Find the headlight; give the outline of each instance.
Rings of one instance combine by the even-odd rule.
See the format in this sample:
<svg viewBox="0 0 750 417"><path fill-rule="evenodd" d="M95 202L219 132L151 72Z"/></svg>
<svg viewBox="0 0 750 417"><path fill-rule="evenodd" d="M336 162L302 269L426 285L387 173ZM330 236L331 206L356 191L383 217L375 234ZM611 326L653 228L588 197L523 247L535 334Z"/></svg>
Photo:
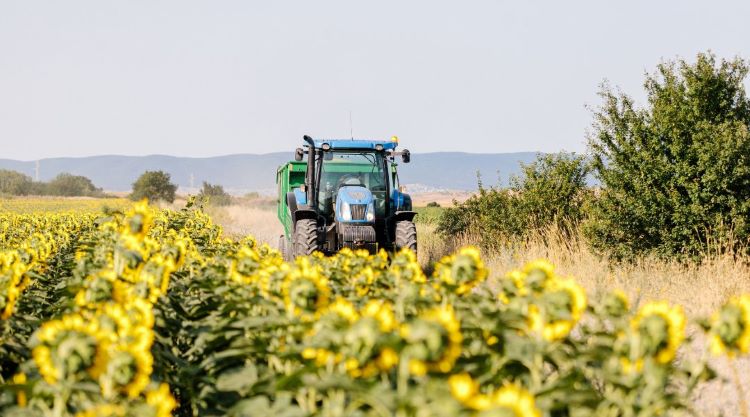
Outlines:
<svg viewBox="0 0 750 417"><path fill-rule="evenodd" d="M345 202L341 202L341 210L340 215L343 221L350 221L352 220L351 209L349 203Z"/></svg>
<svg viewBox="0 0 750 417"><path fill-rule="evenodd" d="M374 202L370 202L367 208L366 219L369 223L375 220L375 211Z"/></svg>

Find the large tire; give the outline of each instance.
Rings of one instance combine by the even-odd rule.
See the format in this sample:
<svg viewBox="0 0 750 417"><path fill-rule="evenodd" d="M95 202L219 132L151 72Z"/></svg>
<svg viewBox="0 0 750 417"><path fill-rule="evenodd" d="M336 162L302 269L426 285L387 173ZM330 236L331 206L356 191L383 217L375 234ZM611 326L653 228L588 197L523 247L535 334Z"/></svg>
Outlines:
<svg viewBox="0 0 750 417"><path fill-rule="evenodd" d="M414 222L404 220L396 222L395 235L395 249L398 250L405 248L411 249L415 254L417 251L417 231Z"/></svg>
<svg viewBox="0 0 750 417"><path fill-rule="evenodd" d="M317 222L313 219L301 219L296 222L293 238L294 249L293 254L295 256L301 256L310 255L318 249Z"/></svg>
<svg viewBox="0 0 750 417"><path fill-rule="evenodd" d="M288 241L285 235L281 235L279 239L279 250L281 253L284 260L288 262L292 260L291 249Z"/></svg>

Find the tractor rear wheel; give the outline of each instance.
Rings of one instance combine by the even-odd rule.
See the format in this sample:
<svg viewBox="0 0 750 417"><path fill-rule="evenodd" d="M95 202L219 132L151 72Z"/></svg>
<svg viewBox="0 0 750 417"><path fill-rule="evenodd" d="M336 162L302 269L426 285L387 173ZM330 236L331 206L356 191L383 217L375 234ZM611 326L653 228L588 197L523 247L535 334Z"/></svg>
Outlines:
<svg viewBox="0 0 750 417"><path fill-rule="evenodd" d="M315 219L301 219L296 222L293 238L293 256L301 256L310 255L318 249L317 223Z"/></svg>
<svg viewBox="0 0 750 417"><path fill-rule="evenodd" d="M395 241L396 251L405 248L411 249L415 254L417 251L417 234L416 227L413 221L402 220L396 222L395 233Z"/></svg>
<svg viewBox="0 0 750 417"><path fill-rule="evenodd" d="M285 235L281 235L279 239L279 250L282 254L282 258L287 262L293 260L291 254L291 249L287 239Z"/></svg>

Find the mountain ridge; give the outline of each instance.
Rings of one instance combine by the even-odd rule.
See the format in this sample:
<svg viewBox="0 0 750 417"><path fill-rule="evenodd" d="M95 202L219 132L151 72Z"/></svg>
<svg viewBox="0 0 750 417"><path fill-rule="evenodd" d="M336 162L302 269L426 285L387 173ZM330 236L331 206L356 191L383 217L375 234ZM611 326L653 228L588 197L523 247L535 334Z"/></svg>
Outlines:
<svg viewBox="0 0 750 417"><path fill-rule="evenodd" d="M183 188L189 189L199 187L203 181L221 185L235 193L257 191L269 193L275 189L275 175L277 167L293 158L293 152L276 152L264 154L244 153L205 157L189 157L166 155L127 156L114 154L79 157L66 157L46 158L38 160L39 168L38 180L46 181L63 172L86 176L98 186L108 191L129 191L133 183L141 173L147 170L163 170L171 174L174 183ZM509 177L520 172L520 163L529 163L535 159L537 152L491 153L446 152L412 153L412 163L399 165L399 174L404 184L417 184L435 189L471 191L477 189L477 172L485 184L506 185ZM0 169L11 169L35 178L37 161L24 161L9 159L0 159Z"/></svg>

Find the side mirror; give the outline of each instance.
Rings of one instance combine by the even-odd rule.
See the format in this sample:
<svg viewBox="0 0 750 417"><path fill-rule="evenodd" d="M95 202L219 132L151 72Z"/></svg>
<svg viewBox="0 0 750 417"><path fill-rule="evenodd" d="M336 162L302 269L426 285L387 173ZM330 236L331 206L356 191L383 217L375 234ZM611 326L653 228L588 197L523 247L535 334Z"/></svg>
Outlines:
<svg viewBox="0 0 750 417"><path fill-rule="evenodd" d="M409 163L410 161L410 152L408 149L404 149L401 154L402 158L402 161L405 163Z"/></svg>
<svg viewBox="0 0 750 417"><path fill-rule="evenodd" d="M302 148L296 148L295 153L295 158L294 156L295 161L302 161L303 159L304 152Z"/></svg>

